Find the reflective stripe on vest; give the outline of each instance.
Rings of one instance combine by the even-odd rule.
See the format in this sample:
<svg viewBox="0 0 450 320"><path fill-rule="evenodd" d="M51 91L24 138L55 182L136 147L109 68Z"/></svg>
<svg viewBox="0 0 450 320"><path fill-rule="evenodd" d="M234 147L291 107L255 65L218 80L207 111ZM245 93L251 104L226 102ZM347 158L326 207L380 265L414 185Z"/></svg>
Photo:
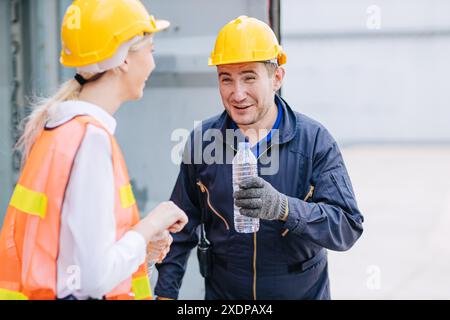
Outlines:
<svg viewBox="0 0 450 320"><path fill-rule="evenodd" d="M122 208L124 208L125 209L130 207L136 203L136 202L132 189L131 184L128 184L120 188L120 197Z"/></svg>
<svg viewBox="0 0 450 320"><path fill-rule="evenodd" d="M23 293L9 290L0 288L0 300L28 300L28 299Z"/></svg>
<svg viewBox="0 0 450 320"><path fill-rule="evenodd" d="M30 190L19 184L18 183L10 200L10 205L20 211L33 215L38 216L43 219L45 218L47 206L47 196L43 193L37 192Z"/></svg>
<svg viewBox="0 0 450 320"><path fill-rule="evenodd" d="M145 275L146 276L137 277L132 279L132 291L134 294L134 299L136 300L140 300L151 299L152 295L149 278Z"/></svg>

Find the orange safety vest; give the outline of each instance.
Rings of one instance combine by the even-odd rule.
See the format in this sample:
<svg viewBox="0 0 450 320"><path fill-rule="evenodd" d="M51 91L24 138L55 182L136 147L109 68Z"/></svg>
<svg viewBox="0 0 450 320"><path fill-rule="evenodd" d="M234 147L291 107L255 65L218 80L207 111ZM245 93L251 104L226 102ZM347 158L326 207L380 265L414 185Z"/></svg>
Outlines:
<svg viewBox="0 0 450 320"><path fill-rule="evenodd" d="M10 201L0 237L0 300L9 299L17 300L30 299L56 299L57 267L57 260L59 248L60 222L64 196L76 155L85 135L88 123L103 129L105 128L92 118L87 116L79 116L56 128L43 130L33 147ZM139 221L139 213L130 183L125 161L114 136L108 133L112 147L112 158L115 186L115 203L116 239L119 239ZM151 300L152 296L146 263L143 263L131 277L123 282L107 295L107 299L124 299Z"/></svg>

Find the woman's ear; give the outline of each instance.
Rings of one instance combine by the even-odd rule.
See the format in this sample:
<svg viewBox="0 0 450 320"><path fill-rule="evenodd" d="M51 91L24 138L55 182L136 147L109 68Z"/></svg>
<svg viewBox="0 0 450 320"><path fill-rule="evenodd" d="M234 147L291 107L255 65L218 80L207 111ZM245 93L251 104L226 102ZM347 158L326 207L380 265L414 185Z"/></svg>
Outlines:
<svg viewBox="0 0 450 320"><path fill-rule="evenodd" d="M121 72L127 73L129 70L129 62L127 57L125 60L118 68Z"/></svg>

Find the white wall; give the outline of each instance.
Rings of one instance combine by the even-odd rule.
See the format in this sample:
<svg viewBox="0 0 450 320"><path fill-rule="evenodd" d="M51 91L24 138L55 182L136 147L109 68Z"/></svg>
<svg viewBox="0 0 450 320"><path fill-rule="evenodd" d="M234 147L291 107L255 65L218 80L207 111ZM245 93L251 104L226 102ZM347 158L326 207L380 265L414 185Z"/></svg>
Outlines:
<svg viewBox="0 0 450 320"><path fill-rule="evenodd" d="M341 143L364 142L450 142L450 93L448 79L450 72L450 1L376 1L380 14L381 29L375 30L366 28L367 18L374 17L366 12L372 1L350 0L335 2L329 0L313 1L283 0L283 43L288 55L287 74L284 89L284 96L297 110L313 117L326 125Z"/></svg>

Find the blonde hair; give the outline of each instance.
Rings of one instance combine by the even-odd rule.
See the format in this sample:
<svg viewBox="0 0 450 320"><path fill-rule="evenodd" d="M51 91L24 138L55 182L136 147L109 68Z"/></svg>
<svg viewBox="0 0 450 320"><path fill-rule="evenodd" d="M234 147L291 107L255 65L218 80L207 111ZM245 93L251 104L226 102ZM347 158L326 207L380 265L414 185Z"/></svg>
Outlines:
<svg viewBox="0 0 450 320"><path fill-rule="evenodd" d="M28 158L28 157L32 147L47 123L51 118L51 112L52 108L65 101L72 100L78 100L81 91L83 86L74 79L70 79L60 86L56 94L48 98L37 98L32 102L30 115L24 119L22 126L24 127L22 136L19 139L14 148L22 154L21 162L22 168ZM129 49L129 51L137 51L143 47L146 42L151 40L151 34L145 34L143 38ZM82 77L87 80L95 81L101 77L104 73L79 73Z"/></svg>

